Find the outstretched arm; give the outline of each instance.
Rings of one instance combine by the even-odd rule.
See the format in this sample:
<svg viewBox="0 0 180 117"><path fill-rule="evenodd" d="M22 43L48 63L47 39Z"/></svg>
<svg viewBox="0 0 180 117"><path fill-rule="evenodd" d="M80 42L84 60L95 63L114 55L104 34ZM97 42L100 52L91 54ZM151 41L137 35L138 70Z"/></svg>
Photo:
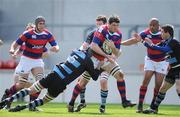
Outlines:
<svg viewBox="0 0 180 117"><path fill-rule="evenodd" d="M135 44L141 41L142 39L140 35L136 33L134 33L132 38L126 40L122 42L121 41L121 45L127 46Z"/></svg>
<svg viewBox="0 0 180 117"><path fill-rule="evenodd" d="M164 46L162 46L154 45L150 39L146 38L145 39L143 42L144 46L146 46L148 48L155 49L153 50L158 50L164 52L172 51L171 50L171 49L168 45Z"/></svg>

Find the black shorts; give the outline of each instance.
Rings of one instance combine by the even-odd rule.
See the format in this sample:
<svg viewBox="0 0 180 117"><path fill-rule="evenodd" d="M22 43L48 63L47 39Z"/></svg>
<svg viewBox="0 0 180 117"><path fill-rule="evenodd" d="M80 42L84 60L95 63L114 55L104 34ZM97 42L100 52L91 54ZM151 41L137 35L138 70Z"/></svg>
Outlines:
<svg viewBox="0 0 180 117"><path fill-rule="evenodd" d="M57 73L53 72L50 73L44 78L39 81L40 84L45 88L47 88L48 92L51 96L55 98L56 97L66 89L66 85L63 80L59 77Z"/></svg>
<svg viewBox="0 0 180 117"><path fill-rule="evenodd" d="M170 69L167 75L166 76L165 81L171 84L174 84L176 79L180 79L180 68L175 68L177 69Z"/></svg>

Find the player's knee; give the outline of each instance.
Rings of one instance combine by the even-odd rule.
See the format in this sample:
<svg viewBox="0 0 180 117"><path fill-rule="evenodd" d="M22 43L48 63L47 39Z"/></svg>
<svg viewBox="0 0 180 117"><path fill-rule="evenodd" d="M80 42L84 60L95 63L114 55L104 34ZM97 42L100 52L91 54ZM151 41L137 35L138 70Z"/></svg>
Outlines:
<svg viewBox="0 0 180 117"><path fill-rule="evenodd" d="M100 81L102 91L103 90L107 90L108 86L106 85L108 85L107 80L104 80L104 79Z"/></svg>
<svg viewBox="0 0 180 117"><path fill-rule="evenodd" d="M80 82L78 83L81 88L82 89L86 88L87 83L83 82Z"/></svg>
<svg viewBox="0 0 180 117"><path fill-rule="evenodd" d="M117 80L122 80L124 78L124 74L122 72L118 71L114 76Z"/></svg>
<svg viewBox="0 0 180 117"><path fill-rule="evenodd" d="M124 75L121 70L119 66L117 65L118 66L113 67L111 71L110 70L110 75L112 75L114 77L118 80L123 79Z"/></svg>
<svg viewBox="0 0 180 117"><path fill-rule="evenodd" d="M35 75L35 77L36 81L37 81L43 78L44 76L44 74L43 73L39 73Z"/></svg>
<svg viewBox="0 0 180 117"><path fill-rule="evenodd" d="M20 82L16 84L16 89L19 90L25 88L26 84L26 82Z"/></svg>

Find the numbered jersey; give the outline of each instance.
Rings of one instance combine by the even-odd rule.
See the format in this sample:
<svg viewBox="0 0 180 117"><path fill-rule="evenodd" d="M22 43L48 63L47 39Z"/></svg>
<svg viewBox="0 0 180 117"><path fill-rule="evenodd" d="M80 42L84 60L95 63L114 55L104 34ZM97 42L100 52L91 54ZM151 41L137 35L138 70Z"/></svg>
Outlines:
<svg viewBox="0 0 180 117"><path fill-rule="evenodd" d="M60 63L60 64L55 66L53 70L54 71L59 75L59 78L63 79L66 84L69 84L70 83L83 73L85 71L86 71L90 74L93 79L97 79L100 73L101 72L95 69L92 61L89 55L86 53L82 51L76 50L75 49L72 53L67 59L65 63Z"/></svg>

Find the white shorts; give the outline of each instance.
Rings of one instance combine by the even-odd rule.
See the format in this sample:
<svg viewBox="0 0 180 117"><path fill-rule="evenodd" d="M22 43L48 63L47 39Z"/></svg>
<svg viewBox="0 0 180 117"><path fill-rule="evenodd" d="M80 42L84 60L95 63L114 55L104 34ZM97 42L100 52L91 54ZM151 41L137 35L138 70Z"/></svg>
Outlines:
<svg viewBox="0 0 180 117"><path fill-rule="evenodd" d="M40 67L44 68L44 63L42 59L33 59L23 56L21 56L20 61L15 70L16 75L17 74L21 73L25 74L23 73L31 73L29 72L33 69L32 68Z"/></svg>
<svg viewBox="0 0 180 117"><path fill-rule="evenodd" d="M146 56L145 59L144 71L151 70L149 71L153 71L164 74L166 75L168 70L169 63L164 60L164 61L157 62L150 60L150 58Z"/></svg>

